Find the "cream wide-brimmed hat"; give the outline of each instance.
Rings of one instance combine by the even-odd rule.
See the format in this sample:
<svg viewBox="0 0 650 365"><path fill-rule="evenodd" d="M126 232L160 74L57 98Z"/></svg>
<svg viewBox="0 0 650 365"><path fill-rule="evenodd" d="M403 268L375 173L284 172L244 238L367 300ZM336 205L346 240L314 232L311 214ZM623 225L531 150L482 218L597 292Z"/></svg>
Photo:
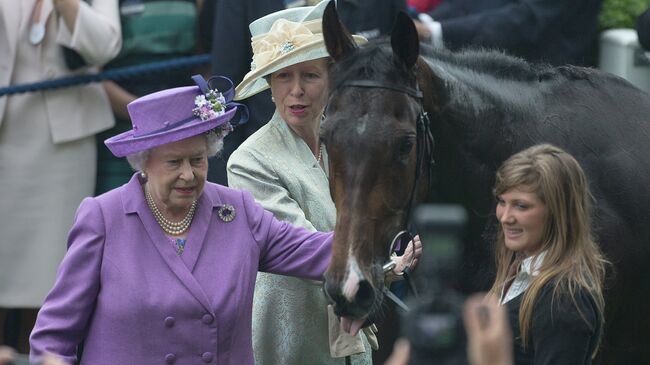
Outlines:
<svg viewBox="0 0 650 365"><path fill-rule="evenodd" d="M252 22L249 27L252 37L251 42L253 53L251 68L242 81L236 88L235 100L246 99L270 87L264 77L288 66L329 56L325 45L322 30L322 16L329 0L324 0L314 6L300 7L286 9L267 15ZM353 35L356 44L362 44L368 42L364 37Z"/></svg>

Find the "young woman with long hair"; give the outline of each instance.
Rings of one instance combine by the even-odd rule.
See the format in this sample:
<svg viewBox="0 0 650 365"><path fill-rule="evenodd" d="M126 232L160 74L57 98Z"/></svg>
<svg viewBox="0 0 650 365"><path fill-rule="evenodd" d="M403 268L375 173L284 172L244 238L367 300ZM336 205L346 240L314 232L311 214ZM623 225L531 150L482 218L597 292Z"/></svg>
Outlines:
<svg viewBox="0 0 650 365"><path fill-rule="evenodd" d="M497 267L496 279L490 293L498 298L507 307L514 337L514 364L590 364L597 351L604 323L603 281L607 262L592 235L591 220L592 197L585 174L576 159L566 152L548 143L531 147L512 156L503 163L497 172L495 184L495 194L497 201L496 214L499 224L495 255Z"/></svg>

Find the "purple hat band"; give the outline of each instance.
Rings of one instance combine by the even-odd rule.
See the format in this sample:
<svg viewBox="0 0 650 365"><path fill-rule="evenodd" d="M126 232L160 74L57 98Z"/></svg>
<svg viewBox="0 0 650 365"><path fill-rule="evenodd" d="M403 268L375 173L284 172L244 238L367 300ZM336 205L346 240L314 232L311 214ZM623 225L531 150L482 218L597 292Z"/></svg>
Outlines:
<svg viewBox="0 0 650 365"><path fill-rule="evenodd" d="M192 77L197 86L178 87L157 92L139 98L126 105L132 122L132 129L108 139L104 142L111 152L119 158L165 144L178 141L204 133L228 123L234 126L244 124L248 119L248 111L246 106L232 101L234 95L233 84L231 80L225 77L217 76L211 78L206 82L199 74ZM211 100L206 95L219 96L219 102L210 105L206 100ZM222 82L226 87L214 88L209 86L214 82ZM235 123L230 122L239 109L241 115ZM218 114L212 110L211 105L216 105L219 109ZM206 109L209 113L203 113Z"/></svg>

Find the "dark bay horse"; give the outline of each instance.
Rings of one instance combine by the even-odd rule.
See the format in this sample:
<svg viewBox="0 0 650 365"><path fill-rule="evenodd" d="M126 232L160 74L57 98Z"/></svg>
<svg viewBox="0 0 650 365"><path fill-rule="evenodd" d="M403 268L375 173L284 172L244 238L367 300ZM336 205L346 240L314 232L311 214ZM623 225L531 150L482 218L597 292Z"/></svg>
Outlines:
<svg viewBox="0 0 650 365"><path fill-rule="evenodd" d="M608 278L606 297L606 324L600 359L604 364L650 364L650 237L650 97L620 78L596 70L571 66L557 67L531 64L495 51L471 50L455 53L442 50L424 50L421 56L417 35L411 20L403 14L396 21L391 40L357 47L339 21L331 3L322 20L327 49L334 61L329 73L330 99L320 134L329 154L330 188L337 210L332 262L325 276L325 289L335 305L337 314L361 321L381 308L382 265L388 258L388 245L398 231L404 229L411 205L424 200L462 204L469 212L468 242L464 249L463 286L466 291L486 289L493 279L493 263L490 245L495 226L493 189L495 170L507 157L534 144L547 142L567 150L579 160L588 176L596 202L594 222L597 237L613 266Z"/></svg>

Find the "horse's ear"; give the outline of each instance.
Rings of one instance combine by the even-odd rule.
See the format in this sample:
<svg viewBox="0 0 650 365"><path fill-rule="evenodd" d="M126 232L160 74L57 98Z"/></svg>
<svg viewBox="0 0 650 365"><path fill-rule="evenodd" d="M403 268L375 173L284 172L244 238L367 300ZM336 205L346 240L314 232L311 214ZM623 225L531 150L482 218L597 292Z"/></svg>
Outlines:
<svg viewBox="0 0 650 365"><path fill-rule="evenodd" d="M326 47L329 54L335 61L339 60L357 47L350 33L340 21L335 5L335 1L331 0L327 5L324 11L322 22L323 32Z"/></svg>
<svg viewBox="0 0 650 365"><path fill-rule="evenodd" d="M404 62L406 66L410 68L414 66L419 55L419 41L416 29L412 19L403 11L398 14L391 33L391 44L393 52Z"/></svg>

